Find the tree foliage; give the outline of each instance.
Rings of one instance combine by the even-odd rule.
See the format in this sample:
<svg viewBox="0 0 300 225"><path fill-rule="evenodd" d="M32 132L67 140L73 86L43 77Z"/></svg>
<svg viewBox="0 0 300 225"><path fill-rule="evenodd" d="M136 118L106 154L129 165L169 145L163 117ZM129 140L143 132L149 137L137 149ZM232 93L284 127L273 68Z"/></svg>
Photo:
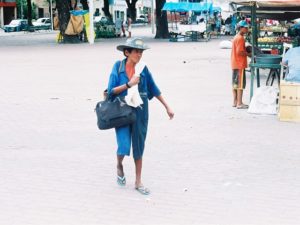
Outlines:
<svg viewBox="0 0 300 225"><path fill-rule="evenodd" d="M19 18L23 19L23 18L27 19L31 18L31 20L35 18L36 18L36 5L30 1L29 1L30 3L28 4L28 0L17 0L16 5L17 3L17 18ZM31 14L29 13L28 8L30 8L31 6L31 11L30 9Z"/></svg>

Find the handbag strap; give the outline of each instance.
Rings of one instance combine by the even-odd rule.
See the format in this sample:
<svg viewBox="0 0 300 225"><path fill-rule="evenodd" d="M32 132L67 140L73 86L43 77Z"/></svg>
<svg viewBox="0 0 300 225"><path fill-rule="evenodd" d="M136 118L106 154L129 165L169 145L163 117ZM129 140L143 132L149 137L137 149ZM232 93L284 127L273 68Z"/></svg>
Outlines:
<svg viewBox="0 0 300 225"><path fill-rule="evenodd" d="M119 62L118 76L119 76L122 66L123 62L121 59ZM109 96L108 95L108 91L106 88L103 93L105 101Z"/></svg>

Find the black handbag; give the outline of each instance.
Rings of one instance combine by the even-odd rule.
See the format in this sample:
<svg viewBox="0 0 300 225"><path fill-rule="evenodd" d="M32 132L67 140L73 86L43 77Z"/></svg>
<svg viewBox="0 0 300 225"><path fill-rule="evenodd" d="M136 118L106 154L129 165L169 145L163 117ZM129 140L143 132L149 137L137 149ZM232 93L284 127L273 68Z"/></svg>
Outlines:
<svg viewBox="0 0 300 225"><path fill-rule="evenodd" d="M98 127L100 130L104 130L119 127L128 125L134 123L136 120L136 113L134 108L126 104L124 98L117 97L113 100L109 99L111 98L106 98L106 100L98 102L96 106L95 110L97 117L97 123Z"/></svg>

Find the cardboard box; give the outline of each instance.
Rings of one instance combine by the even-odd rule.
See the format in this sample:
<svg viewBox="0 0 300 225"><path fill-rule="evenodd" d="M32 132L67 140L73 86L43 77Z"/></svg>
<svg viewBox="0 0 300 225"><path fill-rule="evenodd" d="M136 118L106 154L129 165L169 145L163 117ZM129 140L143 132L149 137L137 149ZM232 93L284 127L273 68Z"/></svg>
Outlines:
<svg viewBox="0 0 300 225"><path fill-rule="evenodd" d="M300 122L300 83L296 83L288 82L282 80L280 84L280 88L279 107L279 119L282 121L293 121Z"/></svg>

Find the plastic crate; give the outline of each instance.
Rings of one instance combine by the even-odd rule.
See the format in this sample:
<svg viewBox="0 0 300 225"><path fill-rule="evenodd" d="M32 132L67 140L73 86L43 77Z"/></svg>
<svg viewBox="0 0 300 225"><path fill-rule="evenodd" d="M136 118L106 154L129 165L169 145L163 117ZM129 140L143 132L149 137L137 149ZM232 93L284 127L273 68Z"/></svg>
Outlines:
<svg viewBox="0 0 300 225"><path fill-rule="evenodd" d="M283 43L271 42L258 42L258 47L261 49L278 49L278 53L281 54L283 53Z"/></svg>

